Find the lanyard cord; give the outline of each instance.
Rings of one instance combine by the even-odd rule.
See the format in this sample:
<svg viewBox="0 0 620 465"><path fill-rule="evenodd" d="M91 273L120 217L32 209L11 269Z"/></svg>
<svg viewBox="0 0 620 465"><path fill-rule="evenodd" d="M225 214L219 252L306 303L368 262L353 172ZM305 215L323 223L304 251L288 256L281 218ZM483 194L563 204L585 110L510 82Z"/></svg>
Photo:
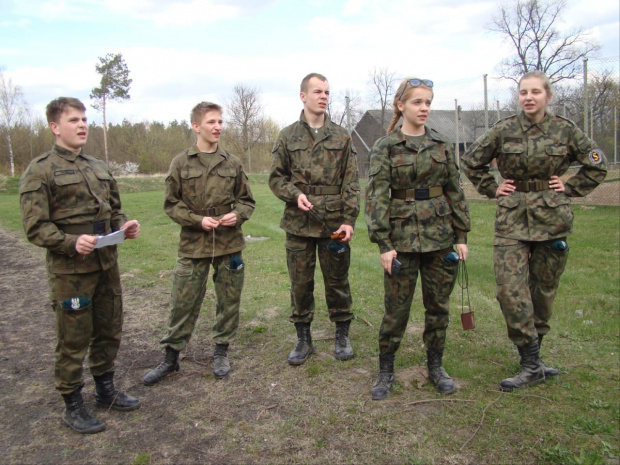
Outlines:
<svg viewBox="0 0 620 465"><path fill-rule="evenodd" d="M465 313L464 308L465 294L467 297L467 308L470 312L470 302L468 282L468 274L464 259L459 261L459 262L457 273L458 284L461 289L461 313Z"/></svg>

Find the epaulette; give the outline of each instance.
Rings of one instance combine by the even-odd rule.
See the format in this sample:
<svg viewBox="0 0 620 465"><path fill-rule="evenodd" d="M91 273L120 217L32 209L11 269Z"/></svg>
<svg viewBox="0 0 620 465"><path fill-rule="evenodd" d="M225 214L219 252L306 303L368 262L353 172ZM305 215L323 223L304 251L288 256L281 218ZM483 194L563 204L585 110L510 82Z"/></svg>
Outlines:
<svg viewBox="0 0 620 465"><path fill-rule="evenodd" d="M554 115L558 118L567 122L571 125L574 126L576 126L576 123L575 123L571 120L563 116L555 114L557 115Z"/></svg>
<svg viewBox="0 0 620 465"><path fill-rule="evenodd" d="M499 124L504 122L505 121L512 119L519 116L517 115L519 114L514 114L512 115L511 115L501 119L494 123L492 127L494 127Z"/></svg>
<svg viewBox="0 0 620 465"><path fill-rule="evenodd" d="M33 159L32 163L37 163L47 158L51 155L53 151L51 150L49 151L44 153L37 157Z"/></svg>
<svg viewBox="0 0 620 465"><path fill-rule="evenodd" d="M430 128L431 136L432 139L437 141L446 143L450 143L446 136L437 131L434 128Z"/></svg>

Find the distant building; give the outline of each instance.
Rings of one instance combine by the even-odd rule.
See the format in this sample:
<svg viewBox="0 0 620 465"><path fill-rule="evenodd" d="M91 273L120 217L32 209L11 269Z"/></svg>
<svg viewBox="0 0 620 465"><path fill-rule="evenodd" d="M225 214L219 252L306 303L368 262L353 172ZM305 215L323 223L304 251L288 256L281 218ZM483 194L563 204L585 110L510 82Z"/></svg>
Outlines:
<svg viewBox="0 0 620 465"><path fill-rule="evenodd" d="M386 111L383 127L381 127L381 110L367 110L353 130L352 139L357 153L360 176L367 177L370 151L376 140L385 135L391 121L393 114L391 110ZM459 115L459 154L464 153L468 146L485 132L484 112L480 110L460 110ZM427 125L446 136L453 145L457 139L456 135L457 127L455 115L456 110L432 110L429 114ZM498 121L498 111L489 111L489 128ZM506 118L514 113L509 111L500 111L500 118ZM398 125L402 124L401 120Z"/></svg>

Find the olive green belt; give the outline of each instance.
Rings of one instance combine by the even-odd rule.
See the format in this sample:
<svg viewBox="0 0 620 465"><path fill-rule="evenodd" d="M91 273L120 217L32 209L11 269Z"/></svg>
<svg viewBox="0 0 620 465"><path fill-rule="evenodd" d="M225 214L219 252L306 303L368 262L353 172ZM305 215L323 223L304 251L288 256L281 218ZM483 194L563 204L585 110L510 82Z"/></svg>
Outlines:
<svg viewBox="0 0 620 465"><path fill-rule="evenodd" d="M105 233L110 230L110 221L108 220L99 222L80 224L56 224L57 227L65 233L68 234L80 235L83 234L96 234L101 235Z"/></svg>
<svg viewBox="0 0 620 465"><path fill-rule="evenodd" d="M409 201L420 200L424 200L437 197L443 195L443 190L442 186L433 186L428 188L406 189L391 189L391 198L395 199L399 199Z"/></svg>
<svg viewBox="0 0 620 465"><path fill-rule="evenodd" d="M228 204L226 205L217 206L199 210L195 210L194 214L212 217L222 215L230 212L234 209L232 204Z"/></svg>
<svg viewBox="0 0 620 465"><path fill-rule="evenodd" d="M549 189L549 180L540 180L536 180L524 181L514 181L514 185L517 191L522 192L535 192L547 190Z"/></svg>
<svg viewBox="0 0 620 465"><path fill-rule="evenodd" d="M302 192L307 195L335 195L341 193L341 186L325 186L311 185L299 184L295 186Z"/></svg>

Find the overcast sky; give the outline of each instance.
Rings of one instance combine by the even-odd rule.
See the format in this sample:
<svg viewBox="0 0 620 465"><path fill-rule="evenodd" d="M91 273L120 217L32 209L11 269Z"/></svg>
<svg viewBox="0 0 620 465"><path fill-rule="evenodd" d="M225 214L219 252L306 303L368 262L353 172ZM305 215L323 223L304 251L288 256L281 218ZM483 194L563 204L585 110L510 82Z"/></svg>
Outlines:
<svg viewBox="0 0 620 465"><path fill-rule="evenodd" d="M496 1L440 0L31 0L0 0L0 66L16 85L20 85L33 113L43 117L45 105L52 99L62 95L79 97L87 104L89 120L100 121L102 117L90 106L89 93L101 80L94 69L99 57L109 53L122 53L132 74L131 101L110 104L108 120L118 124L125 118L133 122L187 120L190 109L199 101L208 100L223 104L230 98L233 84L242 83L259 88L265 113L281 125L289 124L300 115L299 82L309 71L327 75L333 93L349 90L367 96L369 73L373 68L387 67L399 76L414 75L433 79L439 92L441 84L488 74L497 74L497 65L511 50L497 35L485 29L498 9ZM619 53L619 0L568 0L562 28L586 28L601 46L600 57L617 57Z"/></svg>

